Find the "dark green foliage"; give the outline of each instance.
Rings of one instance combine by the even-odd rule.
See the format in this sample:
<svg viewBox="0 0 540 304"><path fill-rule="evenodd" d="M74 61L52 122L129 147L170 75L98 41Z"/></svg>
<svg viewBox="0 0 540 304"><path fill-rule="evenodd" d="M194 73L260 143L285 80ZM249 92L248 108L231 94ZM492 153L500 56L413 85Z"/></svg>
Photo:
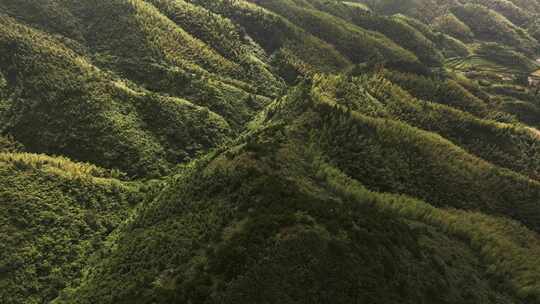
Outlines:
<svg viewBox="0 0 540 304"><path fill-rule="evenodd" d="M404 22L414 28L418 31L428 39L434 43L440 51L446 58L457 57L464 57L470 54L470 53L466 45L462 42L452 37L445 34L433 31L432 28L416 19L400 14L393 16L394 18Z"/></svg>
<svg viewBox="0 0 540 304"><path fill-rule="evenodd" d="M422 33L425 37L432 41L436 41L437 39L438 33L436 32L429 26L425 23L419 20L403 14L396 14L392 16L406 23L414 28L418 31Z"/></svg>
<svg viewBox="0 0 540 304"><path fill-rule="evenodd" d="M520 3L513 3L512 1L504 0L474 0L473 3L479 4L487 7L491 9L496 11L507 18L513 23L519 26L526 24L532 16L533 12L529 11L527 7L519 7Z"/></svg>
<svg viewBox="0 0 540 304"><path fill-rule="evenodd" d="M85 59L104 70L111 70L125 78L154 91L192 100L197 104L210 107L214 111L222 110L222 114L232 126L237 127L245 122L254 109L238 101L252 94L273 96L281 90L282 82L268 71L265 65L266 54L260 52L260 48L249 41L240 40L239 32L231 31L231 23L225 19L212 15L200 8L191 6L181 1L174 1L169 5L159 2L162 6L163 14L156 7L141 0L135 1L85 1L71 0L58 4L58 0L48 0L50 5L61 6L76 22L79 31L77 35L62 36L58 38L68 47L86 55ZM58 25L55 18L31 18L34 12L22 6L14 6L8 12L15 16L31 21L32 25L56 35ZM205 44L208 40L218 41L210 37L231 40L229 45ZM262 97L258 97L259 108L266 100ZM174 22L168 19L164 14L175 15ZM190 35L191 33L207 40L203 42ZM239 113L230 113L232 103ZM235 49L235 56L230 55L230 47ZM123 19L114 17L125 13ZM192 32L187 32L181 26L187 28ZM24 0L32 4L34 0ZM211 49L212 45L220 49ZM46 17L48 11L43 11ZM177 14L179 10L183 15Z"/></svg>
<svg viewBox="0 0 540 304"><path fill-rule="evenodd" d="M312 34L334 45L341 53L345 55L354 63L366 62L369 58L379 55L384 57L387 62L396 63L407 65L414 64L417 59L413 54L404 50L383 35L366 31L331 15L322 12L297 5L292 1L288 0L273 0L269 1L252 1L287 18L300 27L304 28Z"/></svg>
<svg viewBox="0 0 540 304"><path fill-rule="evenodd" d="M80 41L84 40L82 30L76 17L69 10L67 6L60 2L55 0L44 0L40 1L34 0L3 0L0 4L0 11L10 16L15 16L22 21L39 27L43 30L49 29L66 37Z"/></svg>
<svg viewBox="0 0 540 304"><path fill-rule="evenodd" d="M528 31L532 37L533 37L538 41L540 41L540 19L536 18L532 20L531 20L529 24L527 26Z"/></svg>
<svg viewBox="0 0 540 304"><path fill-rule="evenodd" d="M461 239L446 236L438 228L415 221L402 221L396 215L378 208L375 202L390 202L391 198L372 194L361 188L361 197L320 186L331 174L326 167L319 165L292 145L284 134L293 135L279 126L265 131L248 140L247 144L198 163L173 179L159 199L144 207L139 216L126 228L117 248L105 262L98 265L79 289L63 295L56 303L262 303L348 303L367 300L371 303L487 303L496 299L499 303L512 303L512 293L496 291L477 258ZM138 272L122 271L137 267Z"/></svg>
<svg viewBox="0 0 540 304"><path fill-rule="evenodd" d="M446 34L463 41L470 41L474 36L474 35L469 27L458 19L456 16L451 13L444 15L439 17L433 20L432 25L435 29Z"/></svg>
<svg viewBox="0 0 540 304"><path fill-rule="evenodd" d="M540 127L540 121L539 117L540 111L540 107L536 104L524 101L517 99L512 98L504 100L501 106L505 111L514 115L518 117L520 121L526 123L531 126Z"/></svg>
<svg viewBox="0 0 540 304"><path fill-rule="evenodd" d="M488 106L484 101L475 96L453 79L437 79L411 74L400 73L392 71L388 71L385 75L388 79L402 87L408 91L414 96L420 99L431 101L451 106L456 108L479 116L483 116L488 114Z"/></svg>
<svg viewBox="0 0 540 304"><path fill-rule="evenodd" d="M461 21L471 28L477 38L490 41L499 42L516 47L518 49L530 54L535 52L538 48L538 41L530 36L525 30L516 26L500 14L481 5L468 4L456 7L451 10Z"/></svg>
<svg viewBox="0 0 540 304"><path fill-rule="evenodd" d="M405 22L397 18L392 18L361 14L357 14L353 19L354 23L364 28L374 31L382 33L404 48L414 53L423 64L432 67L441 65L442 56L436 48L433 42L429 40L421 33Z"/></svg>
<svg viewBox="0 0 540 304"><path fill-rule="evenodd" d="M447 35L439 34L437 41L437 44L442 48L442 52L444 56L448 58L457 57L466 57L470 55L470 51L464 43L459 40Z"/></svg>
<svg viewBox="0 0 540 304"><path fill-rule="evenodd" d="M537 68L539 4L534 0L376 0L0 0L0 304L156 304L329 303L432 304L539 304L540 297L540 98L528 75ZM75 163L65 157L93 164Z"/></svg>
<svg viewBox="0 0 540 304"><path fill-rule="evenodd" d="M384 0L380 1L376 0L369 0L365 1L369 6L371 8L377 12L388 15L399 13L404 13L411 14L418 3L418 1L409 1L411 2L400 0Z"/></svg>
<svg viewBox="0 0 540 304"><path fill-rule="evenodd" d="M324 72L334 72L342 70L348 66L349 62L329 44L315 37L304 30L294 25L288 20L282 17L269 12L244 0L239 1L213 0L191 0L189 2L202 6L211 11L226 17L232 20L241 26L258 43L269 53L273 53L279 50L288 55L288 61L294 65L305 74L309 74L317 71Z"/></svg>
<svg viewBox="0 0 540 304"><path fill-rule="evenodd" d="M11 136L7 135L9 136L0 136L0 152L19 152L23 150L24 149L22 145L16 141Z"/></svg>
<svg viewBox="0 0 540 304"><path fill-rule="evenodd" d="M341 18L370 31L381 33L403 48L412 52L424 64L428 66L437 66L441 65L442 57L432 41L426 38L423 34L400 18L393 18L372 14L360 7L352 6L336 1L309 0L309 4L316 8Z"/></svg>
<svg viewBox="0 0 540 304"><path fill-rule="evenodd" d="M330 110L331 106L323 102L317 111L324 114L308 122L308 131L319 125L323 132L318 137L329 158L333 160L344 172L373 189L380 191L405 194L425 199L437 206L479 210L489 213L497 213L510 215L524 224L538 231L540 227L540 211L536 203L540 194L540 183L529 179L508 170L501 169L467 153L441 137L416 129L404 124L379 118L375 119L355 113L350 114L341 109Z"/></svg>
<svg viewBox="0 0 540 304"><path fill-rule="evenodd" d="M530 13L536 13L536 14L540 13L540 3L536 2L538 1L530 0L509 0L516 5L526 11Z"/></svg>
<svg viewBox="0 0 540 304"><path fill-rule="evenodd" d="M147 1L153 4L179 26L187 31L193 36L202 40L214 50L229 59L239 64L242 70L241 75L232 75L246 79L252 80L260 93L268 95L274 95L278 93L281 88L281 84L269 70L267 63L268 59L265 52L255 43L246 36L244 31L229 20L200 7L181 0L153 0Z"/></svg>
<svg viewBox="0 0 540 304"><path fill-rule="evenodd" d="M430 23L435 18L444 14L452 7L460 4L460 0L386 0L364 0L369 3L371 8L372 7L377 11L384 14L394 14L398 13L405 14L426 23Z"/></svg>
<svg viewBox="0 0 540 304"><path fill-rule="evenodd" d="M371 188L396 193L403 193L430 200L434 205L443 207L448 206L473 210L480 209L487 213L511 215L526 225L538 231L540 218L538 214L537 203L540 187L538 183L506 171L488 166L470 156L460 159L466 155L452 151L449 144L440 145L434 140L430 146L426 147L426 138L412 137L391 138L381 129L368 129L352 129L352 132L374 132L369 135L354 142L341 140L335 135L328 144L329 156L336 159L338 166L344 169L346 173L363 182ZM443 165L440 160L441 156L454 161ZM422 146L409 147L417 141L423 142ZM385 138L381 142L376 138ZM397 129L400 125L392 126Z"/></svg>

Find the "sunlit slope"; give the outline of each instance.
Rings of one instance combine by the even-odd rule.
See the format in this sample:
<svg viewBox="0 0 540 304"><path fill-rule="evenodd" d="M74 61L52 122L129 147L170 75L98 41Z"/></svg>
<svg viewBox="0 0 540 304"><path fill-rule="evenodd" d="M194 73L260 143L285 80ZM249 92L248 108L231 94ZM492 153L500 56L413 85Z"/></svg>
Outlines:
<svg viewBox="0 0 540 304"><path fill-rule="evenodd" d="M272 73L273 68L270 64L270 59L268 55L251 37L247 36L245 31L239 27L230 20L224 17L209 11L200 6L181 0L151 0L150 2L166 16L180 27L185 30L211 47L216 52L239 65L233 76L240 77L250 80L253 84L260 92L271 95L279 93L277 90L281 87L279 81Z"/></svg>
<svg viewBox="0 0 540 304"><path fill-rule="evenodd" d="M135 64L141 60L169 65L195 73L218 73L223 80L232 82L236 79L239 85L249 88L251 81L256 79L268 82L265 87L261 86L261 90L265 90L270 94L279 82L261 66L247 74L238 58L225 58L220 53L221 49L214 49L203 41L195 37L184 28L192 29L193 23L206 21L208 24L214 18L196 8L188 6L179 1L155 2L156 6L146 1L138 0L90 1L66 0L47 0L45 4L37 1L25 0L22 5L14 1L7 0L2 4L8 13L53 34L59 33L80 43L89 51L96 54L95 59L106 66L112 65L121 70ZM228 30L217 23L214 27L208 26L203 30L218 35ZM68 20L74 29L70 32L61 29L66 27ZM171 20L166 15L174 14L175 18ZM221 41L229 40L228 37L222 37ZM260 64L255 61L253 65Z"/></svg>
<svg viewBox="0 0 540 304"><path fill-rule="evenodd" d="M371 189L378 191L405 194L422 199L438 207L451 207L469 210L479 210L485 213L512 218L536 231L540 230L540 182L533 180L509 170L498 167L466 151L439 135L421 130L402 122L385 118L377 118L363 114L337 102L322 91L305 86L267 110L267 117L280 120L284 116L289 123L295 125L306 136L313 136L318 142L326 157L339 168Z"/></svg>
<svg viewBox="0 0 540 304"><path fill-rule="evenodd" d="M363 29L375 32L379 32L403 48L410 51L423 63L428 66L441 66L442 56L434 45L434 42L426 38L422 33L399 18L371 14L362 7L351 6L350 3L346 3L339 1L310 0L308 1L296 1L297 4L307 6L331 14Z"/></svg>
<svg viewBox="0 0 540 304"><path fill-rule="evenodd" d="M287 80L293 80L296 75L307 75L317 72L337 72L342 71L350 66L350 61L337 51L333 45L316 37L285 18L247 1L203 0L188 0L192 3L204 7L213 12L226 17L242 27L246 32L270 54L274 56L274 63L282 76Z"/></svg>
<svg viewBox="0 0 540 304"><path fill-rule="evenodd" d="M265 64L267 55L259 52L257 46L247 42L236 47L237 57L230 58L222 54L223 49L215 49L182 28L194 29L197 22L211 23L215 17L200 10L175 4L168 11L159 9L150 3L142 1L105 1L49 0L45 2L25 0L23 5L19 5L19 1L5 1L1 4L5 6L4 10L19 21L40 29L48 34L57 36L65 44L78 53L84 55L88 61L102 69L116 74L154 92L187 99L198 105L207 107L225 117L227 121L233 128L238 129L258 110L269 100L261 95L273 96L282 89L282 81L276 76L269 72L270 67ZM207 26L203 30L221 38L220 41L227 41L230 37L222 35L236 36L227 27L227 23L220 23L213 27ZM63 31L65 21L69 19L73 29L69 32ZM166 13L176 14L176 18L172 20L167 17ZM184 15L174 13L175 8ZM63 8L59 12L51 8ZM201 14L207 19L200 19Z"/></svg>
<svg viewBox="0 0 540 304"><path fill-rule="evenodd" d="M0 152L0 302L5 303L46 303L57 297L59 291L69 285L77 282L84 266L88 264L90 255L101 248L104 240L120 223L126 219L130 208L139 201L138 186L121 182L113 178L114 173L88 164L75 163L65 158L53 158L44 155Z"/></svg>
<svg viewBox="0 0 540 304"><path fill-rule="evenodd" d="M531 54L538 49L538 41L532 37L523 29L517 26L500 14L483 6L479 5L468 4L466 5L453 8L452 11L456 16L470 28L478 39L490 41L494 41L513 46L522 51Z"/></svg>
<svg viewBox="0 0 540 304"><path fill-rule="evenodd" d="M283 16L298 26L303 28L312 34L334 45L339 51L350 59L353 63L358 63L367 61L374 56L381 56L391 64L413 64L418 60L414 54L405 50L386 37L376 32L370 32L349 23L344 20L318 10L310 9L300 5L296 5L293 1L287 0L273 0L269 1L251 1Z"/></svg>
<svg viewBox="0 0 540 304"><path fill-rule="evenodd" d="M510 169L534 179L539 180L540 144L538 136L528 128L507 123L502 123L476 116L447 105L415 98L402 88L390 81L382 73L352 78L348 78L341 76L322 76L316 77L312 89L314 93L320 94L325 98L335 99L336 103L369 116L398 120L427 131L437 133L473 154L496 165ZM496 117L497 113L486 115Z"/></svg>
<svg viewBox="0 0 540 304"><path fill-rule="evenodd" d="M183 100L155 95L131 85L100 70L56 39L43 33L20 24L8 17L2 17L0 33L0 69L6 80L6 85L3 89L5 97L1 108L2 132L10 134L30 151L66 155L78 160L87 161L110 168L117 168L132 175L141 176L164 173L174 164L222 142L231 132L227 122L214 113Z"/></svg>

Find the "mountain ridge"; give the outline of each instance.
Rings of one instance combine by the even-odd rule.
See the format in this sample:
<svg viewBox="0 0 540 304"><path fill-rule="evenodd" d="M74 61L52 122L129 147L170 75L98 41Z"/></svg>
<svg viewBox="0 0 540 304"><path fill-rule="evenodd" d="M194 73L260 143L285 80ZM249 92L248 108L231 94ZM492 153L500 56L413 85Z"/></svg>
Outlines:
<svg viewBox="0 0 540 304"><path fill-rule="evenodd" d="M537 85L528 77L540 68L540 6L533 0L357 0L351 1L329 0L0 0L0 295L0 302L8 304L159 303L457 303L540 304L540 98Z"/></svg>

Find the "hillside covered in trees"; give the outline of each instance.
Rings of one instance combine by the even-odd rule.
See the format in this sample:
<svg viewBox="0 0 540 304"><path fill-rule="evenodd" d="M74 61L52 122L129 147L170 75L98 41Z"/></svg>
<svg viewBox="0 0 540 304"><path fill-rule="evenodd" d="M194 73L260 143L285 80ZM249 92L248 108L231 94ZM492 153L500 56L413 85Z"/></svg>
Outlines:
<svg viewBox="0 0 540 304"><path fill-rule="evenodd" d="M535 0L0 0L0 304L315 304L419 304L540 304L540 2Z"/></svg>

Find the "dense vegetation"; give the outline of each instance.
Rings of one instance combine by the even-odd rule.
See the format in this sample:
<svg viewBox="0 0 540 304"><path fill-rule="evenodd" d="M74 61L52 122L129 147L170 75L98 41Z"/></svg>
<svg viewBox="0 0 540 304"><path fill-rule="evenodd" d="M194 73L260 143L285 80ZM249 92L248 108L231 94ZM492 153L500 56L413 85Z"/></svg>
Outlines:
<svg viewBox="0 0 540 304"><path fill-rule="evenodd" d="M426 208L426 204L401 197L372 193L353 182L348 185L342 180L347 179L341 172L317 160L315 150L304 151L301 144L290 142L291 134L278 126L262 132L249 139L248 144L220 153L193 165L171 180L170 186L127 227L118 247L88 275L87 280L79 289L64 293L56 303L168 303L172 302L217 303L293 303L299 301L306 303L348 303L359 300L377 303L467 303L488 302L512 303L517 298L504 286L491 285L472 248L456 234L446 235L442 223L435 224L419 218L404 219L398 209L414 203ZM139 270L136 277L127 270L135 267ZM268 135L276 135L278 142L268 141ZM486 224L492 230L497 226Z"/></svg>
<svg viewBox="0 0 540 304"><path fill-rule="evenodd" d="M504 44L512 45L526 52L534 52L538 47L538 41L532 37L524 30L515 25L503 16L497 12L480 5L466 4L468 5L455 7L452 11L462 21L466 24L479 39L500 42Z"/></svg>
<svg viewBox="0 0 540 304"><path fill-rule="evenodd" d="M107 0L0 0L0 304L276 303L297 304L319 303L540 304L540 87L534 75L540 73L540 4L534 0Z"/></svg>
<svg viewBox="0 0 540 304"><path fill-rule="evenodd" d="M139 201L138 186L119 182L113 178L114 173L91 165L74 163L64 158L55 158L34 154L1 152L0 157L0 228L0 269L1 303L45 303L55 298L59 290L79 280L84 266L86 266L92 253L101 248L104 240L125 218L132 207Z"/></svg>

